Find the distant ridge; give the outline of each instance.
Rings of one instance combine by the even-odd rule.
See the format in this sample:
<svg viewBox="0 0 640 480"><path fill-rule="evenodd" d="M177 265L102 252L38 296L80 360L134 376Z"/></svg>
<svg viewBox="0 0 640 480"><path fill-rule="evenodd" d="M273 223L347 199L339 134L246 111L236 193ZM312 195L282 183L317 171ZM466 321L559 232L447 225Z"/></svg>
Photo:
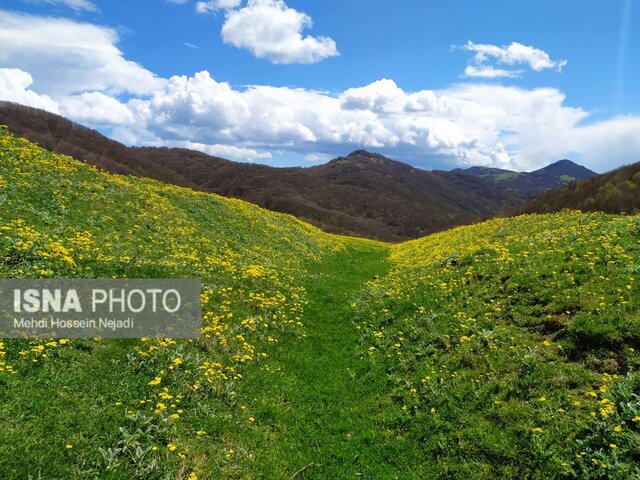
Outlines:
<svg viewBox="0 0 640 480"><path fill-rule="evenodd" d="M547 166L531 172L520 172L488 167L472 167L464 170L460 169L454 170L463 173L474 175L493 182L504 188L519 192L523 198L528 199L554 189L561 188L573 181L591 178L599 174L590 170L567 159L562 159Z"/></svg>
<svg viewBox="0 0 640 480"><path fill-rule="evenodd" d="M323 165L306 168L279 168L221 160L194 151L159 148L139 148L141 153L164 167L182 174L187 180L215 193L244 199L273 210L293 214L331 232L352 234L391 241L413 238L492 216L518 203L512 195L503 193L498 187L478 178L463 174L424 171L379 155L360 150L345 157L339 157Z"/></svg>
<svg viewBox="0 0 640 480"><path fill-rule="evenodd" d="M503 169L488 167L475 166L465 169L455 169L455 171L463 172L469 174L477 176L494 175L499 175L507 173L519 173L512 171Z"/></svg>
<svg viewBox="0 0 640 480"><path fill-rule="evenodd" d="M263 165L234 162L191 150L172 148L127 147L87 128L78 125L62 117L40 110L6 102L0 102L0 123L6 124L13 133L37 142L43 147L98 166L110 172L141 176L246 200L272 210L292 214L328 231L393 241L412 238L492 216L517 204L521 199L478 177L454 172L433 172L421 170L361 149L320 166L307 168L275 168Z"/></svg>
<svg viewBox="0 0 640 480"><path fill-rule="evenodd" d="M276 168L264 165L235 162L188 149L172 148L128 147L55 114L9 102L0 102L0 123L7 125L12 132L36 142L45 148L97 166L109 172L147 177L182 186L246 200L272 210L292 214L328 231L391 241L400 241L488 218L509 210L548 189L565 185L573 173L585 174L578 165L561 162L550 166L552 172L524 173L480 167L451 171L426 171L361 149L322 165L306 168Z"/></svg>
<svg viewBox="0 0 640 480"><path fill-rule="evenodd" d="M546 193L515 209L513 213L548 213L555 212L565 209L572 209L584 211L601 211L609 213L632 213L640 211L640 162L638 162L601 175L569 184L563 188Z"/></svg>

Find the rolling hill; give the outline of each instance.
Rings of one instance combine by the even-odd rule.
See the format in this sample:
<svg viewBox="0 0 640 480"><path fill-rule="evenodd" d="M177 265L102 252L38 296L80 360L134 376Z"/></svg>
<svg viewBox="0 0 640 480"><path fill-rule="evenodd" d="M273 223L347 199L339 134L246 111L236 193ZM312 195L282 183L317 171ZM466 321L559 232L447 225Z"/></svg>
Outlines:
<svg viewBox="0 0 640 480"><path fill-rule="evenodd" d="M559 211L566 208L584 211L601 211L611 213L632 213L640 210L640 162L622 167L602 175L586 180L576 182L554 191L548 192L528 202L514 211L517 213L547 213Z"/></svg>
<svg viewBox="0 0 640 480"><path fill-rule="evenodd" d="M515 203L511 198L502 194L498 188L472 176L420 170L369 152L357 151L318 167L303 168L276 168L260 165L230 162L187 150L139 148L146 158L151 158L161 166L180 173L187 181L198 184L201 188L226 196L240 198L272 210L289 213L329 231L347 234L355 234L392 241L415 237L463 223L470 223L478 219L488 217Z"/></svg>
<svg viewBox="0 0 640 480"><path fill-rule="evenodd" d="M7 480L31 478L249 479L426 478L514 478L628 479L640 477L640 350L639 217L571 212L496 219L395 245L328 234L289 215L271 212L251 204L148 179L110 174L41 148L0 129L0 278L199 278L202 283L202 338L190 340L6 339L0 340L0 476ZM357 162L388 162L356 152Z"/></svg>
<svg viewBox="0 0 640 480"><path fill-rule="evenodd" d="M458 228L394 246L390 253L391 272L375 280L353 306L360 335L360 353L388 375L387 393L394 406L382 422L391 437L409 445L420 445L413 478L513 478L620 479L640 477L640 331L638 270L640 266L640 217L566 212L550 215L527 215Z"/></svg>
<svg viewBox="0 0 640 480"><path fill-rule="evenodd" d="M234 162L195 151L175 148L130 148L59 116L44 111L0 101L0 124L7 124L11 131L38 143L46 149L65 154L97 166L110 172L152 178L174 184L246 200L274 211L290 213L327 231L392 241L408 239L490 217L514 207L544 191L565 184L570 175L588 175L589 171L574 164L566 165L562 162L533 173L495 172L477 167L464 171L426 171L361 150L319 166L307 168L275 168L263 165Z"/></svg>
<svg viewBox="0 0 640 480"><path fill-rule="evenodd" d="M234 399L233 388L250 365L260 371L274 345L285 336L294 341L303 336L302 312L308 300L304 285L314 265L348 248L374 249L375 243L332 236L289 215L270 212L252 204L135 177L107 175L74 159L49 152L0 129L0 278L82 277L111 278L200 278L202 285L203 322L202 337L196 341L157 339L105 342L85 340L0 340L0 382L3 396L0 419L0 476L4 478L90 478L99 472L99 478L185 478L201 462L228 463L224 456L235 446L220 439L224 430L237 423L250 427L249 416ZM221 447L209 451L211 441ZM224 474L206 478L231 478Z"/></svg>

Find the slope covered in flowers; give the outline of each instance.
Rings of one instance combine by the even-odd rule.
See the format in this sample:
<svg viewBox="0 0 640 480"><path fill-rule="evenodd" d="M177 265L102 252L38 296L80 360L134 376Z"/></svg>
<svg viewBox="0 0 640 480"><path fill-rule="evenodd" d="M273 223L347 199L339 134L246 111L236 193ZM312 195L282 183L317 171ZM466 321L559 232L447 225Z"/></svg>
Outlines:
<svg viewBox="0 0 640 480"><path fill-rule="evenodd" d="M552 215L497 219L469 227L463 227L392 247L392 273L371 283L366 296L354 305L363 356L387 369L389 394L398 406L397 414L384 425L414 447L418 478L640 478L640 311L640 217L567 212ZM418 458L434 460L420 463Z"/></svg>
<svg viewBox="0 0 640 480"><path fill-rule="evenodd" d="M569 212L495 220L456 229L395 246L326 234L292 217L269 212L249 204L142 179L110 175L63 156L52 154L0 128L0 278L76 277L119 278L198 278L202 280L203 337L192 340L1 340L0 345L0 478L200 479L473 478L640 478L640 217Z"/></svg>
<svg viewBox="0 0 640 480"><path fill-rule="evenodd" d="M225 427L252 423L252 416L234 397L234 389L247 369L268 369L269 349L283 336L305 335L301 317L307 298L301 285L308 268L334 252L344 249L346 240L324 233L288 215L271 213L247 203L131 177L107 175L67 157L53 154L0 128L0 278L74 277L119 278L199 278L202 282L203 326L201 339L189 341L159 340L125 341L73 340L6 340L0 343L0 381L3 399L0 410L0 470L2 478L71 478L77 476L108 478L174 478L195 478L203 463L224 462L231 458L231 446L222 439Z"/></svg>

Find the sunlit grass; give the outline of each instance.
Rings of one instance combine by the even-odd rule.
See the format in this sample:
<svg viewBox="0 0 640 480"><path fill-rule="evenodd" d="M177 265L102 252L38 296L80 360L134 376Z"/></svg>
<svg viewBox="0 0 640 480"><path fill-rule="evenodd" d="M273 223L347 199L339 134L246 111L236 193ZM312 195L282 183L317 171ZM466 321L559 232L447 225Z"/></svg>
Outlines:
<svg viewBox="0 0 640 480"><path fill-rule="evenodd" d="M0 478L179 478L421 478L640 478L640 284L640 217L571 212L494 220L395 245L329 235L292 217L264 210L247 203L137 178L110 175L66 157L47 152L0 129L0 278L83 277L96 278L200 278L204 321L200 340L2 340L0 349Z"/></svg>
<svg viewBox="0 0 640 480"><path fill-rule="evenodd" d="M637 279L640 266L640 217L566 212L560 214L491 220L475 226L459 228L396 246L391 253L392 273L370 284L368 295L355 306L362 353L389 370L389 394L406 413L390 427L415 441L422 457L439 459L420 468L424 475L491 478L560 477L583 478L629 478L638 474L640 387L638 346L640 342L640 286Z"/></svg>
<svg viewBox="0 0 640 480"><path fill-rule="evenodd" d="M52 154L1 129L0 134L0 278L71 277L134 278L173 277L195 277L202 280L203 327L201 339L188 341L160 340L122 341L60 340L7 340L0 344L0 374L4 374L0 467L0 471L16 478L44 476L68 477L110 472L113 478L185 476L197 471L202 460L189 453L203 443L211 445L206 454L223 463L233 457L220 432L230 424L242 428L250 424L251 413L240 407L233 391L247 369L269 370L268 352L281 336L304 336L302 313L307 300L303 282L307 268L332 252L344 249L344 239L326 234L287 215L271 213L247 203L135 178L107 175L67 157ZM228 416L224 422L210 416Z"/></svg>

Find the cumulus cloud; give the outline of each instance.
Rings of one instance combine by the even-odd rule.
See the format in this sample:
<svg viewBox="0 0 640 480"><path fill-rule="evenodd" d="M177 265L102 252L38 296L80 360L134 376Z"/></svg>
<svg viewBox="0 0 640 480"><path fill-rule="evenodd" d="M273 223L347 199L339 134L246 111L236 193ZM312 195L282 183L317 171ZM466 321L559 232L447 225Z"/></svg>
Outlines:
<svg viewBox="0 0 640 480"><path fill-rule="evenodd" d="M527 171L574 153L590 168L601 170L640 159L640 116L626 116L593 122L588 111L566 105L565 95L556 88L527 89L493 84L467 83L438 90L406 91L389 78L334 93L306 89L256 85L239 88L213 78L207 71L161 80L139 65L127 60L116 46L117 36L111 29L66 20L19 15L0 11L0 98L57 112L89 126L110 126L115 138L128 144L180 146L234 159L263 160L282 151L296 152L312 163L359 148L373 149L400 159L421 159L424 165L433 157L441 163L495 166ZM488 72L492 65L479 65Z"/></svg>
<svg viewBox="0 0 640 480"><path fill-rule="evenodd" d="M60 114L77 122L98 125L129 125L134 122L134 116L127 106L113 97L100 92L85 92L79 95L58 97L54 99L46 95L41 95L30 89L33 82L31 75L27 72L14 68L0 68L0 101L10 101Z"/></svg>
<svg viewBox="0 0 640 480"><path fill-rule="evenodd" d="M469 77L484 78L501 78L499 77L515 78L519 77L523 74L521 70L513 71L514 70L497 69L493 67L489 66L480 66L468 65L465 69L464 75Z"/></svg>
<svg viewBox="0 0 640 480"><path fill-rule="evenodd" d="M383 79L362 87L348 89L338 95L310 90L255 85L240 90L211 78L208 72L201 72L191 77L173 77L148 100L132 100L128 106L136 117L130 139L159 138L169 141L195 141L210 145L229 145L266 151L285 150L301 152L310 162L329 152L345 152L357 148L380 149L392 155L447 158L460 164L496 166L524 170L537 168L570 152L577 152L595 168L597 162L592 152L597 137L600 152L611 151L606 160L620 159L624 153L629 159L640 155L640 146L633 136L640 138L639 117L627 117L587 126L588 112L565 105L565 95L553 88L525 89L499 85L465 84L439 90L405 91L390 79ZM624 138L626 147L619 141Z"/></svg>
<svg viewBox="0 0 640 480"><path fill-rule="evenodd" d="M36 106L60 113L82 123L113 126L115 138L129 144L178 146L238 160L270 159L273 152L281 150L299 152L310 162L327 160L331 156L359 148L377 149L396 157L449 159L452 164L482 165L530 171L574 151L591 168L602 170L640 158L640 116L620 117L588 124L589 112L567 106L563 93L554 88L524 89L501 85L463 84L440 90L405 91L388 78L335 95L311 90L266 86L252 86L240 89L213 79L207 71L190 76L174 76L147 98L134 98L124 103L102 92L87 92L77 95L52 98L30 90L30 74L17 69L0 69L0 98Z"/></svg>
<svg viewBox="0 0 640 480"><path fill-rule="evenodd" d="M27 72L16 68L0 68L0 101L10 101L37 108L43 109L55 113L59 113L58 104L53 99L46 95L40 95L29 88L33 82L31 75Z"/></svg>
<svg viewBox="0 0 640 480"><path fill-rule="evenodd" d="M328 57L339 55L335 41L329 37L319 36L303 36L304 29L313 27L312 18L305 14L287 6L283 0L249 0L246 6L238 10L232 10L227 13L222 29L222 37L224 42L239 48L248 50L256 57L266 59L276 64L304 63L302 64L316 63Z"/></svg>
<svg viewBox="0 0 640 480"><path fill-rule="evenodd" d="M65 97L59 100L59 110L62 115L75 121L81 123L89 123L93 125L130 125L134 123L134 116L127 106L119 101L115 98L100 92L85 92L79 95Z"/></svg>
<svg viewBox="0 0 640 480"><path fill-rule="evenodd" d="M567 151L574 151L579 152L582 160L592 168L602 172L610 170L615 166L640 161L640 116L621 116L578 127L567 133Z"/></svg>
<svg viewBox="0 0 640 480"><path fill-rule="evenodd" d="M474 52L473 64L468 65L465 71L465 75L471 77L491 78L506 77L516 77L521 75L522 71L495 68L491 63L493 62L497 65L524 65L537 72L547 69L553 69L559 72L567 64L566 60L555 61L550 58L549 54L539 49L516 42L506 46L499 46L487 44L476 44L469 41L461 48L467 51Z"/></svg>
<svg viewBox="0 0 640 480"><path fill-rule="evenodd" d="M249 114L246 102L238 92L233 90L227 83L217 82L210 77L207 71L196 73L193 77L179 76L174 76L166 83L165 87L154 92L149 100L134 100L130 102L130 107L142 117L147 117L154 129L180 135L183 131L195 133L199 132L198 137L206 136L206 130L221 131L227 130L243 123L249 119Z"/></svg>
<svg viewBox="0 0 640 480"><path fill-rule="evenodd" d="M406 103L406 97L405 92L396 85L395 82L389 79L383 79L362 87L348 89L340 95L340 99L342 107L348 110L370 110L375 112L384 113L399 112L405 109Z"/></svg>
<svg viewBox="0 0 640 480"><path fill-rule="evenodd" d="M114 29L60 18L44 17L0 11L0 65L13 67L29 72L33 79L32 89L42 94L53 95L67 95L89 91L101 91L112 94L127 92L133 94L144 95L160 87L162 83L155 75L135 62L125 59L122 52L117 48L118 36Z"/></svg>
<svg viewBox="0 0 640 480"><path fill-rule="evenodd" d="M209 155L222 157L227 159L238 160L248 160L252 161L261 159L268 160L272 158L272 153L254 149L218 144L205 144L186 140L171 142L168 145L164 142L159 142L161 146L170 146L190 149L200 151Z"/></svg>

